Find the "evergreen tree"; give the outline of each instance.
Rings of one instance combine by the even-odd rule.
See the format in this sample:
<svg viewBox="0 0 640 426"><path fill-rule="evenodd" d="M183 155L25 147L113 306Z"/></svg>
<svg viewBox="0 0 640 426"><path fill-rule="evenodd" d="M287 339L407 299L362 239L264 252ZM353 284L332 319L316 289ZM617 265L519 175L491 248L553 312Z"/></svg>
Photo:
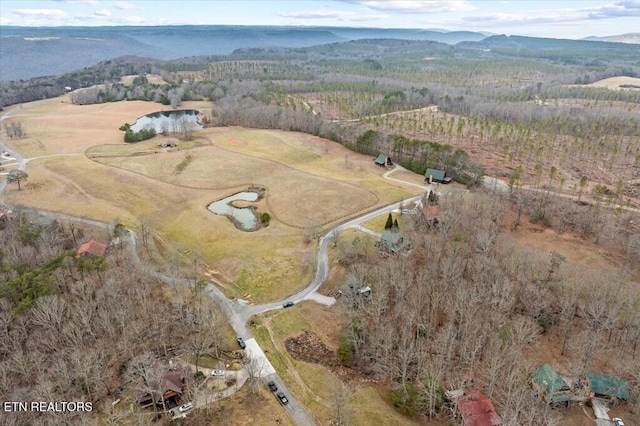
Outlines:
<svg viewBox="0 0 640 426"><path fill-rule="evenodd" d="M384 229L387 230L392 228L393 226L393 220L392 215L390 212L389 214L386 221Z"/></svg>
<svg viewBox="0 0 640 426"><path fill-rule="evenodd" d="M397 219L398 218L394 219L393 224L393 228L398 229L399 229L399 227Z"/></svg>

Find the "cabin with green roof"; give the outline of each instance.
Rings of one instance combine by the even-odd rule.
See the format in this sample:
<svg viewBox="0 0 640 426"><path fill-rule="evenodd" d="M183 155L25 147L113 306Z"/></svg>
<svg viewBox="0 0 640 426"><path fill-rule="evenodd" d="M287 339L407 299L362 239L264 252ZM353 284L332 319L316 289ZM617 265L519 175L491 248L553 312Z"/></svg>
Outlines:
<svg viewBox="0 0 640 426"><path fill-rule="evenodd" d="M532 378L532 386L545 401L548 404L560 405L561 404L568 404L572 399L572 395L570 392L570 387L558 372L549 364L544 364L535 372Z"/></svg>
<svg viewBox="0 0 640 426"><path fill-rule="evenodd" d="M375 164L379 166L384 167L393 165L391 158L386 155L382 154L379 154L374 160Z"/></svg>
<svg viewBox="0 0 640 426"><path fill-rule="evenodd" d="M425 174L425 181L429 183L433 183L434 182L447 184L451 182L451 177L446 176L446 172L441 170L435 169L427 168Z"/></svg>
<svg viewBox="0 0 640 426"><path fill-rule="evenodd" d="M409 246L409 242L401 233L397 232L383 231L380 237L379 242L383 247L389 251L394 254L399 252Z"/></svg>
<svg viewBox="0 0 640 426"><path fill-rule="evenodd" d="M586 384L589 396L592 398L598 398L608 400L627 400L631 397L627 383L622 378L605 374L593 373L586 373Z"/></svg>

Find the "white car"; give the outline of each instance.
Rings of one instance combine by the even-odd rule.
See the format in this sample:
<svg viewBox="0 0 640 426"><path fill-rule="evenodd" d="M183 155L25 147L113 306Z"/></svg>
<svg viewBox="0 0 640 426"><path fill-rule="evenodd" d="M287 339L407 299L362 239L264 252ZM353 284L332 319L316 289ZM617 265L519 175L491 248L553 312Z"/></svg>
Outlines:
<svg viewBox="0 0 640 426"><path fill-rule="evenodd" d="M622 419L618 418L613 418L614 425L617 426L624 426Z"/></svg>
<svg viewBox="0 0 640 426"><path fill-rule="evenodd" d="M211 376L225 376L225 370L221 370L217 369L218 370L214 370L211 372Z"/></svg>
<svg viewBox="0 0 640 426"><path fill-rule="evenodd" d="M193 409L193 403L189 402L179 407L179 412L183 412L182 413L190 410Z"/></svg>

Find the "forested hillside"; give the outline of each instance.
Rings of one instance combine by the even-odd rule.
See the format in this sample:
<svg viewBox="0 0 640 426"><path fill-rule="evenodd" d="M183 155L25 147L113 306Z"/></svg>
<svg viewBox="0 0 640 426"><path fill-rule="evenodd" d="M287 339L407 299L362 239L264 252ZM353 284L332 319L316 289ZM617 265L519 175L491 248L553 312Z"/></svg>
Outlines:
<svg viewBox="0 0 640 426"><path fill-rule="evenodd" d="M2 424L39 424L60 425L95 424L99 416L110 424L148 424L153 418L153 411L129 410L128 406L142 393L154 391L152 380L165 372L168 358L221 350L225 347L219 333L221 329L221 314L190 290L168 289L146 275L139 273L124 242L110 247L106 257L75 257L79 244L92 237L104 241L112 237L106 232L80 228L70 223L61 223L17 212L0 233L0 398L4 401L82 402L84 408L76 404L72 408L40 413L30 408L27 412L3 412ZM200 392L193 374L185 373L185 401ZM111 402L126 399L127 410L112 409Z"/></svg>

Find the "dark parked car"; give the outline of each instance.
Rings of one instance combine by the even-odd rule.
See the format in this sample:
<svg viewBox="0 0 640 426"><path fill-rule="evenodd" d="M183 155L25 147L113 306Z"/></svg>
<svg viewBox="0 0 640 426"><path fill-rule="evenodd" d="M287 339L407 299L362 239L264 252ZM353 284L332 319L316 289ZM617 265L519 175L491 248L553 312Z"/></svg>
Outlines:
<svg viewBox="0 0 640 426"><path fill-rule="evenodd" d="M267 384L271 391L275 392L276 390L277 392L277 387L275 383L273 381L269 381Z"/></svg>
<svg viewBox="0 0 640 426"><path fill-rule="evenodd" d="M283 303L283 308L286 308L294 306L294 302L290 301Z"/></svg>
<svg viewBox="0 0 640 426"><path fill-rule="evenodd" d="M288 404L288 400L283 392L277 392L276 395L282 404L284 405Z"/></svg>
<svg viewBox="0 0 640 426"><path fill-rule="evenodd" d="M246 348L246 344L242 338L238 336L237 341L241 349L245 349Z"/></svg>

